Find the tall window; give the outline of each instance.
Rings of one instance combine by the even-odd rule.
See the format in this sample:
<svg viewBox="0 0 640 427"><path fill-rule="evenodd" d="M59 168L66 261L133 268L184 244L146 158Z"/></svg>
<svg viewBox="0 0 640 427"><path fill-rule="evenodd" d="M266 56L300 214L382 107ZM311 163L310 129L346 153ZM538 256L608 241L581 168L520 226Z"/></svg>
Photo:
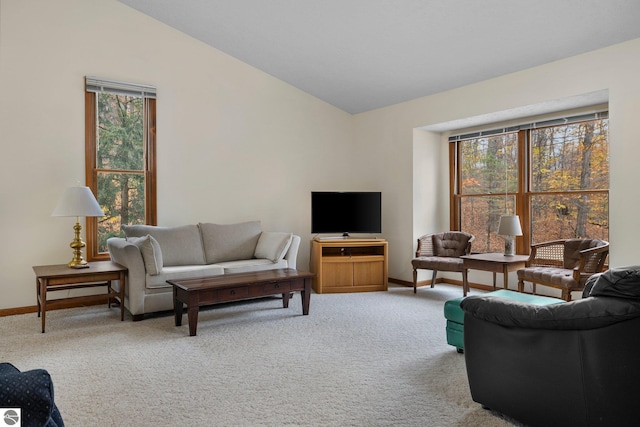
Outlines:
<svg viewBox="0 0 640 427"><path fill-rule="evenodd" d="M155 117L155 88L152 87L87 77L85 101L86 115L86 185L91 188L106 216L99 218L87 218L87 256L89 260L108 258L106 242L108 238L123 235L121 224L156 224Z"/></svg>
<svg viewBox="0 0 640 427"><path fill-rule="evenodd" d="M496 234L500 217L504 214L518 214L521 220L524 236L516 239L517 252L526 254L531 244L557 239L585 237L609 240L608 210L609 171L608 142L608 121L606 113L599 113L588 118L577 117L451 137L452 199L451 221L453 228L471 233L476 237L473 246L473 252L501 252L504 246L503 240Z"/></svg>

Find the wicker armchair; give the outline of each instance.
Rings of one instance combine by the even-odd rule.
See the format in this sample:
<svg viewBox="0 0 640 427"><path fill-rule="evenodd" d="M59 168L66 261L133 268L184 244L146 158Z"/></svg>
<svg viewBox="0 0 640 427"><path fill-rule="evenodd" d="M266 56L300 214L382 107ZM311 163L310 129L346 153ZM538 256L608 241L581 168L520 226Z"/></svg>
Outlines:
<svg viewBox="0 0 640 427"><path fill-rule="evenodd" d="M605 270L605 262L609 252L609 243L598 239L563 239L531 245L531 253L525 268L517 271L519 292L523 292L525 281L532 283L532 292L536 294L536 284L561 289L564 301L571 301L571 292L582 290L588 278L594 274Z"/></svg>
<svg viewBox="0 0 640 427"><path fill-rule="evenodd" d="M414 293L416 293L417 287L417 269L423 269L432 270L431 288L435 286L437 271L444 271L461 272L463 276L463 283L467 283L466 276L466 272L463 268L460 256L469 254L471 250L471 245L474 239L473 235L464 232L454 231L424 235L418 238L418 244L416 254L416 258L412 259L413 273L413 283ZM463 294L466 297L467 289L463 284Z"/></svg>

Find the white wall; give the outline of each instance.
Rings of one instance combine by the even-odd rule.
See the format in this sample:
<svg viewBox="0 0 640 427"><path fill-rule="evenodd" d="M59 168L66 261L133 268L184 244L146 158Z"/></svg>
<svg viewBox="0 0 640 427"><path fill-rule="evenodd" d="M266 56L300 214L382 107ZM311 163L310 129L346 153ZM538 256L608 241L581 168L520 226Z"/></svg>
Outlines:
<svg viewBox="0 0 640 427"><path fill-rule="evenodd" d="M310 190L378 190L383 192L383 235L390 243L390 277L411 281L410 263L418 234L448 228L448 187L446 138L417 128L468 117L482 115L601 90L609 89L611 157L611 261L614 266L637 264L636 245L640 232L636 225L637 187L640 177L637 119L640 115L640 39L447 92L352 116L112 0L1 0L0 9L0 229L4 243L0 248L0 309L36 305L32 265L65 263L70 260L73 219L49 217L63 188L84 180L84 75L157 85L158 91L158 217L161 226L206 221L222 223L260 219L265 230L290 230L302 236L299 264L308 266L310 230Z"/></svg>
<svg viewBox="0 0 640 427"><path fill-rule="evenodd" d="M352 116L113 0L1 0L0 7L0 229L4 244L0 246L0 309L36 305L33 266L69 262L74 218L54 218L50 216L64 187L84 181L84 75L156 85L158 94L157 112L158 222L162 225L208 222L227 223L258 219L265 230L292 231L303 238L298 261L303 267L308 265L310 230L310 190L342 187L348 180L353 166L349 162L352 137Z"/></svg>
<svg viewBox="0 0 640 427"><path fill-rule="evenodd" d="M447 151L447 139L425 131L411 132L415 129L466 118L490 114L609 89L610 133L610 218L611 266L640 265L636 243L640 238L640 228L636 224L636 213L640 205L637 186L640 181L640 169L636 165L640 152L638 121L640 114L640 80L637 75L640 64L640 38L629 42L449 91L355 116L355 144L361 147L368 146L369 163L381 165L385 171L380 177L380 186L385 190L384 197L393 199L393 208L387 207L384 217L384 229L390 244L390 276L404 280L411 280L410 261L415 250L417 236L428 232L449 229L449 218L437 206L448 206L448 181L446 173ZM438 195L440 200L432 200L433 195ZM515 284L515 280L510 278L510 286ZM441 186L439 192L433 185ZM418 200L422 196L429 200Z"/></svg>

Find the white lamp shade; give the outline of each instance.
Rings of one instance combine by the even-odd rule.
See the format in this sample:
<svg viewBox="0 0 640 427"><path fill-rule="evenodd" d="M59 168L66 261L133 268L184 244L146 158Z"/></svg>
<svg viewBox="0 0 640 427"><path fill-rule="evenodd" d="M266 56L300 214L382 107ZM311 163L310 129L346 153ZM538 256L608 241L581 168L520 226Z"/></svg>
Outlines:
<svg viewBox="0 0 640 427"><path fill-rule="evenodd" d="M51 216L91 217L99 217L104 216L104 214L92 192L88 187L78 186L66 188Z"/></svg>
<svg viewBox="0 0 640 427"><path fill-rule="evenodd" d="M523 235L518 215L501 215L500 221L497 234L504 236L519 236Z"/></svg>

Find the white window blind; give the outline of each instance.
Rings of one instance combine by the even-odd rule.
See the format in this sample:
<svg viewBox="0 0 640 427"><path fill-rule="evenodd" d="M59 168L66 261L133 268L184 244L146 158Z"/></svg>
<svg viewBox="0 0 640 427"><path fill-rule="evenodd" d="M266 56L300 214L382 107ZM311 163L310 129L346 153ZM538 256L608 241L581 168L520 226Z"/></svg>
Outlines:
<svg viewBox="0 0 640 427"><path fill-rule="evenodd" d="M563 117L537 122L526 123L519 125L501 128L497 128L479 131L466 134L453 135L448 138L449 142L462 140L512 132L516 132L520 130L533 129L552 126L556 126L591 120L608 118L608 111L587 114L568 117Z"/></svg>
<svg viewBox="0 0 640 427"><path fill-rule="evenodd" d="M144 98L156 98L156 89L154 86L137 84L104 79L89 76L85 76L86 92L94 92L98 93L103 92L113 93L122 95L137 96Z"/></svg>

